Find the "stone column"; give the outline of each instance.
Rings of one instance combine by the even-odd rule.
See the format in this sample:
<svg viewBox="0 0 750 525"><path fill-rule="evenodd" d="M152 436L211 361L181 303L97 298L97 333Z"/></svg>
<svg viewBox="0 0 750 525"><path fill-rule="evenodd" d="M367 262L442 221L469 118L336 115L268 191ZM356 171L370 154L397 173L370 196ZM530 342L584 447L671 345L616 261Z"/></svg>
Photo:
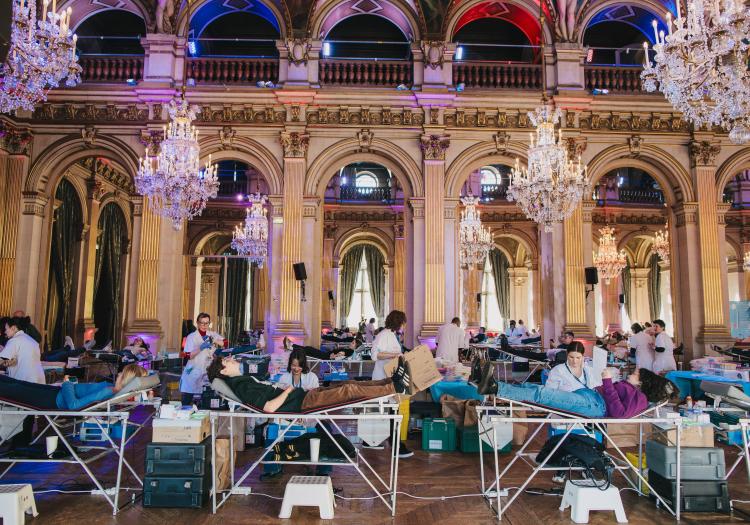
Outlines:
<svg viewBox="0 0 750 525"><path fill-rule="evenodd" d="M39 268L41 263L43 229L46 222L46 212L48 197L35 192L23 194L20 220L18 226L17 238L24 241L17 244L16 255L16 267L24 270L14 272L13 281L13 297L11 310L22 309L33 319L38 319L45 305L38 304L41 277ZM47 277L43 275L45 282Z"/></svg>
<svg viewBox="0 0 750 525"><path fill-rule="evenodd" d="M185 317L196 322L197 316L200 312L201 296L202 268L204 259L201 257L197 258L189 258L189 281L190 291L189 306Z"/></svg>
<svg viewBox="0 0 750 525"><path fill-rule="evenodd" d="M593 339L593 334L588 321L585 292L585 260L584 251L585 241L582 237L583 231L583 208L580 204L570 217L563 221L565 264L564 270L565 280L565 299L566 317L565 329L573 331L578 339Z"/></svg>
<svg viewBox="0 0 750 525"><path fill-rule="evenodd" d="M608 285L603 279L598 282L601 289L603 325L608 333L621 330L623 328L621 324L620 305L619 301L621 277L619 275L616 279L612 279ZM627 332L630 327L625 327Z"/></svg>
<svg viewBox="0 0 750 525"><path fill-rule="evenodd" d="M537 332L539 332L539 328L537 326L541 320L539 313L540 302L539 281L538 261L533 259L528 270L528 277L531 306L529 310L529 318L526 322L528 328L530 329L537 328Z"/></svg>
<svg viewBox="0 0 750 525"><path fill-rule="evenodd" d="M424 275L425 273L424 319L420 332L420 338L433 342L439 326L445 323L445 303L446 292L444 203L445 181L445 153L449 145L449 137L439 135L426 135L421 137L420 143L423 154L425 189L425 234L424 238L425 254ZM420 268L415 265L415 272Z"/></svg>
<svg viewBox="0 0 750 525"><path fill-rule="evenodd" d="M526 326L529 327L528 322L530 317L528 306L528 282L529 273L527 267L515 267L508 269L510 284L510 303L511 307L510 314L511 319L523 319Z"/></svg>
<svg viewBox="0 0 750 525"><path fill-rule="evenodd" d="M540 312L542 323L543 339L546 343L550 339L555 339L564 329L566 322L566 301L565 246L562 224L554 224L552 232L544 232L542 227L540 231L540 253L539 270L540 292Z"/></svg>
<svg viewBox="0 0 750 525"><path fill-rule="evenodd" d="M648 291L648 281L650 268L631 268L631 307L630 316L632 321L641 323L650 320L651 316L649 304Z"/></svg>
<svg viewBox="0 0 750 525"><path fill-rule="evenodd" d="M718 246L720 250L720 258L719 256L721 283L723 292L723 304L724 318L729 326L730 322L729 305L728 274L727 259L726 224L725 220L726 214L731 208L731 204L725 203L717 203L717 220L718 224L717 239ZM738 272L742 271L742 256L737 262ZM742 278L742 273L737 276Z"/></svg>
<svg viewBox="0 0 750 525"><path fill-rule="evenodd" d="M274 338L280 341L285 336L289 336L299 342L304 341L305 331L303 326L300 283L295 280L293 264L303 262L302 244L303 238L303 192L306 169L306 155L309 138L307 134L297 131L286 131L281 133L280 139L284 150L284 185L282 218L283 226L283 236L281 240L281 251L279 260L280 270L280 310L279 319L274 331Z"/></svg>
<svg viewBox="0 0 750 525"><path fill-rule="evenodd" d="M210 314L212 320L218 319L219 309L219 296L220 290L219 285L222 263L217 259L210 259L203 262L201 275L200 290L200 311Z"/></svg>
<svg viewBox="0 0 750 525"><path fill-rule="evenodd" d="M703 323L697 340L707 348L714 344L722 346L733 341L729 331L728 307L726 287L722 283L722 260L724 237L719 235L719 219L715 177L716 172L715 159L721 148L707 140L696 140L690 143L690 152L692 167L692 172L695 182L698 207L698 227L701 253L700 262L703 297Z"/></svg>
<svg viewBox="0 0 750 525"><path fill-rule="evenodd" d="M484 266L483 262L475 265L471 265L462 270L463 277L464 307L466 314L466 324L467 328L475 330L481 325L481 302L477 300L477 294L480 294L482 290L482 279Z"/></svg>
<svg viewBox="0 0 750 525"><path fill-rule="evenodd" d="M315 347L320 347L321 323L321 309L317 306L321 304L322 259L321 261L322 251L319 247L323 245L323 227L318 227L319 221L323 221L322 209L318 197L304 197L302 229L305 248L301 252L301 261L305 263L307 275L306 290L306 297L302 304L302 321L304 330L306 334L305 344Z"/></svg>
<svg viewBox="0 0 750 525"><path fill-rule="evenodd" d="M742 243L742 251L738 264L744 271L740 274L739 290L740 288L740 300L748 300L750 297L750 271L744 269L744 255L750 253L750 240Z"/></svg>
<svg viewBox="0 0 750 525"><path fill-rule="evenodd" d="M445 251L444 255L445 277L445 310L444 317L449 320L457 316L461 317L461 304L459 292L459 287L460 271L458 263L459 254L458 237L458 223L457 219L458 199L446 199L444 207L444 229ZM462 318L462 322L467 321Z"/></svg>
<svg viewBox="0 0 750 525"><path fill-rule="evenodd" d="M693 202L679 204L675 207L674 236L671 231L669 236L677 241L673 244L672 252L673 256L670 261L674 285L673 289L675 293L673 300L677 307L675 311L675 331L674 336L678 344L682 341L685 345L685 361L704 355L704 351L696 345L703 316L702 306L703 302L701 286L701 273L696 270L695 262L700 260L700 245L698 235L698 204Z"/></svg>
<svg viewBox="0 0 750 525"><path fill-rule="evenodd" d="M673 300L672 288L673 288L671 281L672 277L669 264L660 260L659 265L661 277L660 284L660 288L662 307L661 318L665 323L667 333L674 333Z"/></svg>
<svg viewBox="0 0 750 525"><path fill-rule="evenodd" d="M94 297L97 243L99 232L100 204L105 191L101 182L95 179L93 173L87 183L88 187L87 204L88 215L83 219L88 226L83 242L81 266L82 273L79 288L82 300L78 303L83 307L78 316L78 329L85 334L84 339L90 338L89 331L95 327L94 316Z"/></svg>
<svg viewBox="0 0 750 525"><path fill-rule="evenodd" d="M28 158L24 148L23 153L17 148L9 147L10 155L0 148L0 179L3 183L0 199L0 313L9 315L19 306L13 304L14 292L14 281L17 266L16 262L19 227L19 220L21 213L22 191L23 181L27 173L28 165ZM34 321L38 326L40 319L37 311L32 312L25 308L26 313L31 316ZM21 237L23 244L28 240Z"/></svg>
<svg viewBox="0 0 750 525"><path fill-rule="evenodd" d="M183 289L185 285L184 272L185 271L183 249L186 228L184 222L182 230L175 230L171 222L167 220L162 220L160 226L161 230L159 236L160 243L159 248L157 311L163 334L161 344L171 351L177 351L181 345L181 337ZM217 328L216 319L212 318L213 328Z"/></svg>
<svg viewBox="0 0 750 525"><path fill-rule="evenodd" d="M280 262L282 258L282 242L284 229L283 210L283 195L273 195L269 197L271 221L271 228L269 234L269 253L268 270L270 274L270 284L268 293L269 301L266 313L265 332L268 353L274 353L274 334L280 318L280 306L282 271L282 266Z"/></svg>
<svg viewBox="0 0 750 525"><path fill-rule="evenodd" d="M410 275L413 285L411 301L407 300L407 307L411 305L411 312L406 311L408 320L407 327L407 336L410 344L414 344L425 319L425 310L426 280L425 262L426 258L425 233L425 198L411 198L408 203L412 211L412 223L411 234L413 243L411 257L407 257L407 275Z"/></svg>
<svg viewBox="0 0 750 525"><path fill-rule="evenodd" d="M268 308L268 265L266 264L261 268L256 268L254 280L253 298L252 329L264 329L266 312Z"/></svg>
<svg viewBox="0 0 750 525"><path fill-rule="evenodd" d="M593 219L592 215L597 203L591 200L584 200L581 205L582 213L582 229L583 267L593 267L593 232L592 225ZM586 316L588 328L588 333L595 334L595 314L596 302L593 294L584 292L586 311ZM578 156L575 151L571 151L571 158L577 158ZM584 290L588 288L585 284L585 269L584 272Z"/></svg>
<svg viewBox="0 0 750 525"><path fill-rule="evenodd" d="M335 239L335 234L337 228L335 224L324 224L323 247L321 302L321 327L325 329L330 329L336 326L334 304L329 297L329 292L335 294L336 287L333 278L333 255Z"/></svg>
<svg viewBox="0 0 750 525"><path fill-rule="evenodd" d="M584 97L589 96L585 85L584 62L587 51L576 43L568 42L558 42L554 46L553 62L555 66L556 85L559 96L567 96Z"/></svg>
<svg viewBox="0 0 750 525"><path fill-rule="evenodd" d="M404 235L404 225L398 223L394 225L394 236L395 240L394 253L393 288L394 292L393 297L393 309L406 312L406 249Z"/></svg>
<svg viewBox="0 0 750 525"><path fill-rule="evenodd" d="M174 35L149 33L140 40L145 52L144 59L143 83L147 83L151 87L163 86L168 87L180 84L183 76L186 44L184 37L178 37Z"/></svg>

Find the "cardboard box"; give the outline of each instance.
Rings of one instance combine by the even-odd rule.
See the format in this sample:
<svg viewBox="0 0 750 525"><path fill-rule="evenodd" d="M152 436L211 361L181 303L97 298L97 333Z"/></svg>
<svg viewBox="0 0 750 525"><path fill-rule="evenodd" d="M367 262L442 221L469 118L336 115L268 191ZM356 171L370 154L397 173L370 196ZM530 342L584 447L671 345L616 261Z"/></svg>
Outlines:
<svg viewBox="0 0 750 525"><path fill-rule="evenodd" d="M153 429L153 434L152 441L158 443L171 443L194 444L200 443L210 435L210 421L207 413L200 418L183 420L181 419L166 419L160 418L154 419L152 423Z"/></svg>
<svg viewBox="0 0 750 525"><path fill-rule="evenodd" d="M608 437L607 442L607 448L613 449L613 443L620 448L626 448L637 447L639 443L639 424L613 423L609 423L606 428ZM652 430L651 424L643 424L643 443L645 444L646 440L650 438Z"/></svg>
<svg viewBox="0 0 750 525"><path fill-rule="evenodd" d="M404 355L404 359L407 366L411 382L410 387L410 395L427 389L434 384L442 380L442 377L438 370L432 353L427 345L420 345ZM386 376L391 376L398 365L398 357L387 363L385 367Z"/></svg>
<svg viewBox="0 0 750 525"><path fill-rule="evenodd" d="M705 425L697 425L683 426L681 430L681 436L680 445L683 447L714 447L714 427L710 424ZM654 424L654 440L666 445L674 446L676 444L677 428L664 426Z"/></svg>

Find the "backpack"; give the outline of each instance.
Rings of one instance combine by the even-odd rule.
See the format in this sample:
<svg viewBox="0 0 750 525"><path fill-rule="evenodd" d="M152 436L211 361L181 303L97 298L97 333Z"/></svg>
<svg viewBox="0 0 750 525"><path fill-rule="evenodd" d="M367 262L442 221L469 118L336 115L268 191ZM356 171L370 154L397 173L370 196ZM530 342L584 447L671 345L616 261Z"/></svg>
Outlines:
<svg viewBox="0 0 750 525"><path fill-rule="evenodd" d="M549 438L536 457L536 461L540 463L550 455L546 465L568 468L582 468L585 479L594 481L600 490L605 490L609 487L615 466L611 459L604 452L604 445L595 439L584 435L572 434L566 435L560 434ZM553 448L564 439L557 450L550 456ZM569 480L575 484L575 480Z"/></svg>

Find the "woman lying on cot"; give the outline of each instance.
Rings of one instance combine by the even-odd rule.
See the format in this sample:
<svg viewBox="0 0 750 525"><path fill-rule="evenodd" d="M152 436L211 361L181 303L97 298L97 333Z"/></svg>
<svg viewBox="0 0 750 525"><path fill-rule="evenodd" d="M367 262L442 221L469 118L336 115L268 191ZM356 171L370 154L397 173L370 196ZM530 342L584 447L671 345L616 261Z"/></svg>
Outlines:
<svg viewBox="0 0 750 525"><path fill-rule="evenodd" d="M65 380L61 386L47 385L12 379L5 376L0 376L0 398L11 400L43 410L77 410L91 404L111 398L134 378L147 376L148 372L140 366L135 364L131 364L124 367L118 376L114 385L106 382L94 383L75 383Z"/></svg>
<svg viewBox="0 0 750 525"><path fill-rule="evenodd" d="M312 389L308 391L290 386L285 389L277 388L266 382L261 381L251 376L243 376L240 363L232 358L215 356L207 371L210 382L217 378L222 379L242 402L261 409L265 412L273 413L277 411L295 413L323 407L340 405L366 398L377 398L406 392L409 386L409 379L402 357L391 378L375 381L346 381L333 386Z"/></svg>
<svg viewBox="0 0 750 525"><path fill-rule="evenodd" d="M623 419L632 417L644 411L650 402L658 403L670 399L678 390L675 385L668 380L645 369L641 369L628 376L627 380L613 383L610 371L606 368L602 373L602 385L595 388L584 386L574 391L566 391L528 383L516 385L495 381L488 377L482 377L479 394L492 395L511 400L527 401L592 418L610 417ZM582 355L584 351L582 343L573 341L568 349L568 353L578 352ZM491 366L485 368L484 374L492 374L494 370Z"/></svg>

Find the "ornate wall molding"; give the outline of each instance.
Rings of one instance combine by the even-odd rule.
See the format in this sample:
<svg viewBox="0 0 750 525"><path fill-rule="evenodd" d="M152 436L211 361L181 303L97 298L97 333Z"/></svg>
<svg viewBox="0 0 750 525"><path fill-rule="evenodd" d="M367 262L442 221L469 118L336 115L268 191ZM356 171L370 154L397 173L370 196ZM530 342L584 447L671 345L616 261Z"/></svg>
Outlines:
<svg viewBox="0 0 750 525"><path fill-rule="evenodd" d="M280 135L280 139L284 152L284 158L304 158L306 155L309 142L309 135L304 133L296 132L282 132Z"/></svg>
<svg viewBox="0 0 750 525"><path fill-rule="evenodd" d="M286 46L288 54L288 58L290 63L297 66L307 64L312 45L310 39L302 38L286 39Z"/></svg>
<svg viewBox="0 0 750 525"><path fill-rule="evenodd" d="M347 222L369 223L380 222L385 222L392 223L397 220L402 220L402 215L395 212L385 211L361 211L339 210L326 210L324 216L326 223Z"/></svg>
<svg viewBox="0 0 750 525"><path fill-rule="evenodd" d="M695 140L690 142L689 147L689 151L692 167L701 166L710 166L714 165L716 157L721 151L720 145L706 140Z"/></svg>
<svg viewBox="0 0 750 525"><path fill-rule="evenodd" d="M87 125L81 129L81 136L83 140L87 147L92 148L96 141L97 132L97 128L93 125Z"/></svg>
<svg viewBox="0 0 750 525"><path fill-rule="evenodd" d="M37 192L23 192L23 200L22 215L33 215L41 217L45 217L45 209L48 202L49 198Z"/></svg>
<svg viewBox="0 0 750 525"><path fill-rule="evenodd" d="M587 138L578 136L579 137L567 137L566 144L569 156L571 160L575 160L581 157L587 146Z"/></svg>
<svg viewBox="0 0 750 525"><path fill-rule="evenodd" d="M423 63L432 70L442 68L444 61L444 55L446 47L446 43L443 41L423 40L421 43L421 48L423 52Z"/></svg>
<svg viewBox="0 0 750 525"><path fill-rule="evenodd" d="M374 137L374 133L368 129L362 129L361 131L357 132L356 136L359 143L359 152L369 152Z"/></svg>
<svg viewBox="0 0 750 525"><path fill-rule="evenodd" d="M105 180L117 188L128 194L135 194L135 188L130 176L119 171L108 164L104 163L93 157L88 157L81 160L80 164L95 176Z"/></svg>
<svg viewBox="0 0 750 525"><path fill-rule="evenodd" d="M99 122L146 122L149 118L149 108L145 105L139 105L135 104L123 105L110 104L104 105L87 104L83 105L70 103L60 104L45 103L35 109L32 119L43 121L65 121L98 123Z"/></svg>
<svg viewBox="0 0 750 525"><path fill-rule="evenodd" d="M643 140L640 135L631 135L628 139L628 145L631 157L639 157Z"/></svg>
<svg viewBox="0 0 750 525"><path fill-rule="evenodd" d="M29 151L33 140L33 135L27 130L18 128L5 121L0 121L0 147L12 155L29 155Z"/></svg>
<svg viewBox="0 0 750 525"><path fill-rule="evenodd" d="M698 202L689 202L687 203L682 203L681 205L675 206L674 210L676 218L676 227L682 227L689 224L697 224L698 218Z"/></svg>
<svg viewBox="0 0 750 525"><path fill-rule="evenodd" d="M507 152L510 141L510 136L506 131L501 131L493 135L493 139L495 144L495 148L497 153L505 155Z"/></svg>
<svg viewBox="0 0 750 525"><path fill-rule="evenodd" d="M420 137L420 146L424 160L445 160L445 155L446 151L450 145L450 137L446 135L436 135L424 135Z"/></svg>
<svg viewBox="0 0 750 525"><path fill-rule="evenodd" d="M622 131L626 130L642 132L685 132L689 129L687 123L680 115L673 113L664 114L660 113L645 114L612 112L606 113L597 113L589 112L581 115L578 126L582 129L599 130L617 130Z"/></svg>
<svg viewBox="0 0 750 525"><path fill-rule="evenodd" d="M221 130L219 130L219 136L221 144L221 149L233 149L233 145L236 134L236 131L230 126L223 126Z"/></svg>
<svg viewBox="0 0 750 525"><path fill-rule="evenodd" d="M376 125L391 126L395 125L410 126L421 126L424 122L424 116L419 110L406 107L393 107L371 108L367 107L351 108L344 106L319 107L310 108L306 116L307 124L324 125Z"/></svg>

